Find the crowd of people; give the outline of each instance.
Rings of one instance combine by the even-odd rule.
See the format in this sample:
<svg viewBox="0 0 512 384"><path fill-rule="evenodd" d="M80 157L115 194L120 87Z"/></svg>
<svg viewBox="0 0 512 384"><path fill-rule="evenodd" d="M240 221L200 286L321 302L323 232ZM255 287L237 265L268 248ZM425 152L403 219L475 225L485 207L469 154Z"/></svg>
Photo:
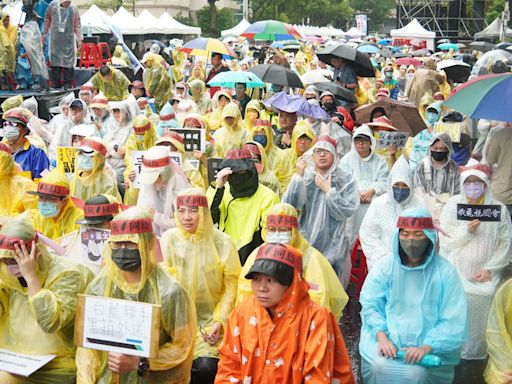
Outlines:
<svg viewBox="0 0 512 384"><path fill-rule="evenodd" d="M461 366L478 364L488 384L512 384L512 332L511 281L500 285L511 260L512 214L512 125L508 122L477 120L448 109L442 102L450 96L450 80L437 71L433 58L425 58L420 68L400 66L392 59L375 58L375 78L357 77L352 64L341 58L332 59L329 66L319 60L311 43L292 56L275 48L259 58L226 61L220 53L211 53L211 70L193 56L168 63L160 46L155 43L140 61L145 67L142 80L131 81L114 65L103 65L75 94L71 92L60 100L57 113L48 121L39 118L37 100L15 96L2 103L3 117L0 147L0 348L23 354L57 356L27 378L0 371L1 383L267 383L355 383L351 361L338 323L349 299L347 294L352 268L352 251L361 248L357 264L366 263L369 271L360 294L362 327L359 347L363 383L471 383ZM78 294L129 300L161 305L158 357L148 359L119 353L94 350L72 344ZM210 87L207 82L220 72L247 71L260 61L288 67L302 75L319 68L332 72L328 80L355 97L352 101L307 83L302 91L273 84L255 91L238 82L234 88ZM361 121L354 110L390 99L410 100L425 127L402 146L379 144L379 134L398 131L386 109L375 105L368 121ZM494 220L462 220L461 204L477 211L493 206ZM461 127L459 142L435 127L456 114ZM107 231L107 239L98 250L93 242L83 243L81 231ZM56 65L50 76L65 86L71 81L65 60ZM50 30L49 42L55 42L53 1L48 8L43 34ZM322 111L324 118L312 117L290 101L298 99ZM79 34L75 19L66 17L72 40ZM191 132L200 132L205 141L195 146L189 141ZM92 263L83 260L84 249L95 257ZM64 153L75 154L66 163Z"/></svg>

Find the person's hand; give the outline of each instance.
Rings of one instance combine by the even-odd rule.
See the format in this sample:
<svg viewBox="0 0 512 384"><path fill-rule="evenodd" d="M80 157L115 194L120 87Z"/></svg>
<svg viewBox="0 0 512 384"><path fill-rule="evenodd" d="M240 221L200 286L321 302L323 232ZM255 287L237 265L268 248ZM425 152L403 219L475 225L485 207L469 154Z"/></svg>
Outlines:
<svg viewBox="0 0 512 384"><path fill-rule="evenodd" d="M24 241L22 240L19 244L15 244L15 253L14 258L18 265L20 272L28 284L28 282L35 279L38 279L36 273L38 266L38 262L40 255L36 248L35 241L32 241L30 254L27 249Z"/></svg>
<svg viewBox="0 0 512 384"><path fill-rule="evenodd" d="M193 150L192 154L195 159L199 160L201 164L207 164L207 157L205 153L198 150Z"/></svg>
<svg viewBox="0 0 512 384"><path fill-rule="evenodd" d="M388 152L389 150L389 154L394 157L395 156L398 149L399 148L395 145L397 144L394 144L390 146Z"/></svg>
<svg viewBox="0 0 512 384"><path fill-rule="evenodd" d="M396 358L396 354L397 350L396 346L389 340L384 332L378 332L377 336L378 342L378 347L377 345L379 355L380 355L389 359L392 359Z"/></svg>
<svg viewBox="0 0 512 384"><path fill-rule="evenodd" d="M217 342L220 336L220 333L222 328L222 324L218 322L211 328L210 332L206 335L202 335L204 341L208 343L210 346L214 346Z"/></svg>
<svg viewBox="0 0 512 384"><path fill-rule="evenodd" d="M283 133L281 139L281 144L288 146L291 145L291 135L286 131L284 132Z"/></svg>
<svg viewBox="0 0 512 384"><path fill-rule="evenodd" d="M108 368L112 371L116 373L123 374L131 372L137 370L140 360L140 358L136 356L132 356L113 352L108 352Z"/></svg>
<svg viewBox="0 0 512 384"><path fill-rule="evenodd" d="M337 124L341 125L342 122L341 121L339 117L337 116L332 116L331 119L332 122Z"/></svg>
<svg viewBox="0 0 512 384"><path fill-rule="evenodd" d="M81 40L77 42L77 48L78 52L81 52L81 50L83 42Z"/></svg>
<svg viewBox="0 0 512 384"><path fill-rule="evenodd" d="M479 272L472 276L472 280L476 281L477 282L483 283L491 280L491 272L488 270L483 270Z"/></svg>
<svg viewBox="0 0 512 384"><path fill-rule="evenodd" d="M507 371L503 373L503 379L502 377L503 383L504 384L512 384L512 371Z"/></svg>
<svg viewBox="0 0 512 384"><path fill-rule="evenodd" d="M224 187L225 183L227 182L228 178L229 175L233 174L233 172L231 168L227 167L222 169L217 173L216 182L217 188L221 188Z"/></svg>
<svg viewBox="0 0 512 384"><path fill-rule="evenodd" d="M346 86L346 84L340 81L337 81L337 85L338 83L341 87L345 88Z"/></svg>
<svg viewBox="0 0 512 384"><path fill-rule="evenodd" d="M128 177L128 178L130 182L134 182L135 178L136 178L136 174L135 170L133 170L129 172Z"/></svg>
<svg viewBox="0 0 512 384"><path fill-rule="evenodd" d="M360 202L363 203L370 203L375 193L375 191L374 189L370 189L369 191L363 192L360 193Z"/></svg>
<svg viewBox="0 0 512 384"><path fill-rule="evenodd" d="M315 183L324 193L328 193L330 191L331 187L332 176L330 174L329 177L326 179L324 178L318 174L315 177Z"/></svg>
<svg viewBox="0 0 512 384"><path fill-rule="evenodd" d="M471 221L468 223L468 232L472 234L474 234L478 228L480 224L480 220L476 219Z"/></svg>
<svg viewBox="0 0 512 384"><path fill-rule="evenodd" d="M296 162L296 174L303 178L304 174L306 166L306 161L301 155Z"/></svg>
<svg viewBox="0 0 512 384"><path fill-rule="evenodd" d="M425 346L415 347L405 348L402 350L406 351L404 361L409 364L414 364L419 362L426 355L432 352L432 348L427 345L423 345Z"/></svg>

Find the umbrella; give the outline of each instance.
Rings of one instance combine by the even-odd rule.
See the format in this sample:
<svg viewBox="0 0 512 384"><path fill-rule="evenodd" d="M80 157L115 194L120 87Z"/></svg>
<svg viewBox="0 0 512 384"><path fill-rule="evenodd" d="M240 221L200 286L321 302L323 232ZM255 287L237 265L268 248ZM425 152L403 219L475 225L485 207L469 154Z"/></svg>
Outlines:
<svg viewBox="0 0 512 384"><path fill-rule="evenodd" d="M438 41L438 44L451 43L450 39L445 39L447 38L443 39L442 39Z"/></svg>
<svg viewBox="0 0 512 384"><path fill-rule="evenodd" d="M298 95L289 96L284 92L282 91L277 93L264 102L263 104L268 107L272 107L276 109L290 113L296 113L316 119L321 120L330 120L330 115L318 105L312 105L304 98Z"/></svg>
<svg viewBox="0 0 512 384"><path fill-rule="evenodd" d="M396 65L402 66L400 65L405 65L407 66L412 65L417 68L421 66L422 66L422 62L419 60L414 58L408 57L405 57L401 58L396 61Z"/></svg>
<svg viewBox="0 0 512 384"><path fill-rule="evenodd" d="M311 70L305 73L301 76L300 77L303 84L311 84L319 82L327 82L331 81L333 76L333 72L329 70L325 69L318 69L314 70Z"/></svg>
<svg viewBox="0 0 512 384"><path fill-rule="evenodd" d="M394 58L403 58L408 56L405 53L401 52L396 52L391 55Z"/></svg>
<svg viewBox="0 0 512 384"><path fill-rule="evenodd" d="M454 43L445 43L437 45L439 46L436 47L441 50L445 50L447 51L451 49L455 50L453 51L458 51L459 49L458 45Z"/></svg>
<svg viewBox="0 0 512 384"><path fill-rule="evenodd" d="M340 45L327 47L317 53L317 57L323 62L332 66L331 61L332 58L341 58L353 67L357 76L366 77L375 77L375 74L373 66L367 55L347 45L342 44Z"/></svg>
<svg viewBox="0 0 512 384"><path fill-rule="evenodd" d="M336 83L332 82L320 82L312 84L318 88L319 92L327 91L332 93L335 97L352 103L356 102L354 95L351 91L343 87Z"/></svg>
<svg viewBox="0 0 512 384"><path fill-rule="evenodd" d="M421 57L430 56L432 52L430 50L426 49L421 49L417 50L410 52L410 55L414 57Z"/></svg>
<svg viewBox="0 0 512 384"><path fill-rule="evenodd" d="M254 23L245 30L241 35L250 39L257 40L268 40L272 41L281 40L296 40L302 37L301 36L296 29L289 25L279 21L271 20L264 20L262 21L258 21Z"/></svg>
<svg viewBox="0 0 512 384"><path fill-rule="evenodd" d="M247 88L251 88L264 87L265 84L258 76L251 72L235 71L229 71L227 72L222 72L214 76L208 83L208 85L216 87L234 88L237 83L245 83Z"/></svg>
<svg viewBox="0 0 512 384"><path fill-rule="evenodd" d="M467 48L467 46L465 44L461 43L457 43L458 48L461 49Z"/></svg>
<svg viewBox="0 0 512 384"><path fill-rule="evenodd" d="M389 47L386 47L386 49L382 49L381 52L381 57L386 58L391 58L392 56L392 51L388 49L387 48Z"/></svg>
<svg viewBox="0 0 512 384"><path fill-rule="evenodd" d="M393 41L393 39L382 39L377 43L380 45L391 45Z"/></svg>
<svg viewBox="0 0 512 384"><path fill-rule="evenodd" d="M464 87L459 88L448 100L442 104L446 106L473 118L495 120L508 122L512 122L512 108L510 108L510 99L512 96L512 73L484 76L469 84Z"/></svg>
<svg viewBox="0 0 512 384"><path fill-rule="evenodd" d="M503 49L503 50L507 49L512 46L512 43L504 42L497 44L496 47L498 49Z"/></svg>
<svg viewBox="0 0 512 384"><path fill-rule="evenodd" d="M371 44L363 44L365 45L360 45L357 49L357 51L362 52L368 54L373 54L380 53L381 51L379 48Z"/></svg>
<svg viewBox="0 0 512 384"><path fill-rule="evenodd" d="M277 64L260 64L250 69L250 72L256 74L259 78L265 82L277 85L283 86L287 86L293 88L303 88L303 85L298 75L294 72L289 69Z"/></svg>
<svg viewBox="0 0 512 384"><path fill-rule="evenodd" d="M411 137L422 131L426 126L415 105L411 103L398 101L388 98L386 98L370 105L365 105L360 107L355 110L356 119L357 123L364 124L370 122L370 115L375 108L379 107L384 109L387 117L391 120L393 126L397 128L398 131L408 132Z"/></svg>
<svg viewBox="0 0 512 384"><path fill-rule="evenodd" d="M469 47L475 50L483 52L491 51L491 50L495 49L495 45L491 43L483 41L476 41L469 44Z"/></svg>
<svg viewBox="0 0 512 384"><path fill-rule="evenodd" d="M236 58L237 56L227 45L220 41L216 39L208 38L196 38L186 43L183 47L179 48L179 50L188 54L192 56L209 56L210 53L218 53Z"/></svg>
<svg viewBox="0 0 512 384"><path fill-rule="evenodd" d="M470 74L471 69L471 65L468 64L462 61L458 61L449 59L451 60L446 60L442 61L437 64L437 71L444 70L446 74L448 79L452 79L454 82L461 83L465 82L468 78Z"/></svg>

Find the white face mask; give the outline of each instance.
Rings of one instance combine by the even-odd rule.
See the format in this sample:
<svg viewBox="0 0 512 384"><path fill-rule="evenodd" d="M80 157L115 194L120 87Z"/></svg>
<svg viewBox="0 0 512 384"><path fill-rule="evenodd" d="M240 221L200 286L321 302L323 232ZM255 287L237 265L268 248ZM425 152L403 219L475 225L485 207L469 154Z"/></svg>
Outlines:
<svg viewBox="0 0 512 384"><path fill-rule="evenodd" d="M136 135L137 137L137 141L144 141L145 134L144 136L144 134L142 135Z"/></svg>
<svg viewBox="0 0 512 384"><path fill-rule="evenodd" d="M78 169L86 171L89 171L93 169L94 164L94 160L92 156L78 155L77 158L77 165Z"/></svg>
<svg viewBox="0 0 512 384"><path fill-rule="evenodd" d="M291 242L292 238L292 231L289 231L285 232L267 232L266 238L268 243L270 243L289 244Z"/></svg>

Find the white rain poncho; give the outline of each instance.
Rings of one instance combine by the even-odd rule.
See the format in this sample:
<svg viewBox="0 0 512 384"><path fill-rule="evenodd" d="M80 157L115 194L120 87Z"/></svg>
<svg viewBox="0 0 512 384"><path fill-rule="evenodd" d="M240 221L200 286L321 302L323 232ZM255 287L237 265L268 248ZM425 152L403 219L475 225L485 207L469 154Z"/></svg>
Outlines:
<svg viewBox="0 0 512 384"><path fill-rule="evenodd" d="M438 235L433 229L422 229L426 236L432 242L426 262L414 268L403 265L399 252L399 228L395 228L391 257L382 258L368 275L362 290L360 300L362 307L361 315L362 323L359 351L361 355L363 380L365 384L452 384L454 368L460 361L460 349L467 336L466 321L466 301L461 281L454 267L437 253ZM380 330L385 332L388 338L398 349L428 345L432 347L432 354L441 357L442 365L438 368L424 368L379 356L377 348L377 334ZM401 217L414 217L429 218L430 214L424 209L414 209L403 212Z"/></svg>
<svg viewBox="0 0 512 384"><path fill-rule="evenodd" d="M340 169L336 158L329 172L321 177L332 176L330 191L326 194L314 183L317 173L314 168L306 168L303 178L295 173L281 202L292 204L300 213L300 231L311 245L327 257L345 288L350 277L351 263L349 256L349 245L346 233L346 222L357 210L359 206L359 194L355 180L350 174ZM320 141L313 147L326 149L336 156L336 151L334 145Z"/></svg>
<svg viewBox="0 0 512 384"><path fill-rule="evenodd" d="M418 163L414 173L414 177L413 181L415 192L423 200L433 216L434 220L438 220L440 215L441 209L451 196L456 195L460 193L460 176L457 163L451 159L452 151L452 145L450 137L445 133L434 134L430 142L428 152L428 156ZM431 152L430 148L438 139L448 148L448 160L444 165L439 168L433 167L431 159Z"/></svg>
<svg viewBox="0 0 512 384"><path fill-rule="evenodd" d="M102 127L103 133L103 139L106 143L109 156L107 158L107 163L115 170L117 175L122 174L126 168L126 165L124 159L124 152L120 151L119 153L115 150L116 146L118 150L126 145L128 138L132 132L132 121L133 117L129 105L125 100L121 102L115 102L111 103L111 109L120 109L121 113L125 114L124 123L120 123L113 118L108 120L106 124Z"/></svg>
<svg viewBox="0 0 512 384"><path fill-rule="evenodd" d="M412 171L405 157L401 156L395 163L389 174L387 188L387 193L373 200L367 211L360 227L359 234L361 245L366 258L368 268L371 269L379 259L389 256L392 250L392 241L393 234L396 228L397 220L401 213L407 209L424 207L423 203L414 193L412 187ZM402 182L408 185L411 191L409 197L400 203L395 200L392 187L396 182Z"/></svg>
<svg viewBox="0 0 512 384"><path fill-rule="evenodd" d="M462 359L485 359L487 355L487 349L485 341L485 330L487 322L487 318L494 294L500 281L502 270L510 263L510 250L512 235L512 225L506 206L493 198L489 181L485 173L478 169L473 168L463 172L461 176L461 194L452 197L443 208L440 220L441 227L449 236L440 235L441 245L441 254L455 266L462 281L468 303L468 314L469 338L462 350ZM482 204L491 205L499 205L501 209L501 222L481 222L475 233L468 233L467 222L457 220L457 204L468 204L467 198L462 187L465 180L471 176L476 176L486 183L486 190ZM492 280L482 283L472 280L473 276L483 270L490 270Z"/></svg>
<svg viewBox="0 0 512 384"><path fill-rule="evenodd" d="M377 142L368 126L364 125L355 130L353 137L360 135L366 135L371 141L370 155L365 158L361 158L356 149L352 138L352 148L350 152L343 157L340 161L339 167L343 170L351 174L356 181L360 193L373 189L376 191L371 201L386 192L386 184L389 171L386 160L381 156L375 153ZM371 203L360 203L359 207L355 213L349 220L347 226L350 247L355 243L361 223Z"/></svg>

